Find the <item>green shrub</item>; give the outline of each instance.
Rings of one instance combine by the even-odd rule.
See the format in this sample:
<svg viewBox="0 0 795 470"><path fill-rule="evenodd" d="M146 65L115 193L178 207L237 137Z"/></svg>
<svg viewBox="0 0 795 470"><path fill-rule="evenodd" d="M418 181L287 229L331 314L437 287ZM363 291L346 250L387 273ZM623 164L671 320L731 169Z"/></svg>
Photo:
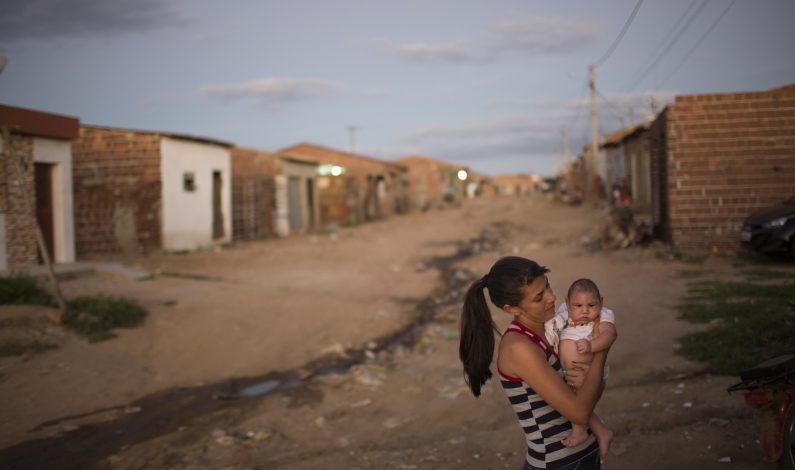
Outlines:
<svg viewBox="0 0 795 470"><path fill-rule="evenodd" d="M105 340L117 336L111 331L116 328L128 328L136 326L142 323L147 314L146 310L130 300L111 297L99 296L97 297L80 297L73 300L67 301L67 308L69 312L64 323L66 327L84 336L93 342Z"/></svg>
<svg viewBox="0 0 795 470"><path fill-rule="evenodd" d="M35 353L57 348L54 344L42 342L37 340L32 341L16 340L7 340L5 341L0 341L0 357L17 356L21 356L30 353Z"/></svg>
<svg viewBox="0 0 795 470"><path fill-rule="evenodd" d="M18 275L9 277L0 277L0 305L4 305L15 304L55 306L55 302L52 296L39 286L35 278L30 276Z"/></svg>

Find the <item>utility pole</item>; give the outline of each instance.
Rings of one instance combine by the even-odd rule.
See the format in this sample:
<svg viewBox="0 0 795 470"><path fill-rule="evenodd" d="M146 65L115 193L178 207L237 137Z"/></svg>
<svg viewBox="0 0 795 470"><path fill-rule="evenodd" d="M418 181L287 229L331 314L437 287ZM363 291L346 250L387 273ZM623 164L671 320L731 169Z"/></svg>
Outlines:
<svg viewBox="0 0 795 470"><path fill-rule="evenodd" d="M355 153L355 133L358 128L356 126L350 125L352 126L348 126L349 134L349 141L350 151L351 153Z"/></svg>
<svg viewBox="0 0 795 470"><path fill-rule="evenodd" d="M571 154L567 129L564 125L562 128L563 148L564 155L563 156L564 160L564 164L568 164L570 162L570 158Z"/></svg>
<svg viewBox="0 0 795 470"><path fill-rule="evenodd" d="M595 66L590 64L590 84L591 106L591 120L592 128L591 155L589 168L587 173L589 177L596 176L596 161L598 153L599 139L598 127L597 98L595 83Z"/></svg>
<svg viewBox="0 0 795 470"><path fill-rule="evenodd" d="M657 113L657 104L655 99L654 96L650 96L650 106L652 118L656 117Z"/></svg>

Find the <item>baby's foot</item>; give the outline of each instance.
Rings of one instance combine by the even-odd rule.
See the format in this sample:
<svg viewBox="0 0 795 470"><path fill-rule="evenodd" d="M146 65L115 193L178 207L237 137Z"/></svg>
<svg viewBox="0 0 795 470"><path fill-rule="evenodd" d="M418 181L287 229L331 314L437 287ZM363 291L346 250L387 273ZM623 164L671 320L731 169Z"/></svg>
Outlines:
<svg viewBox="0 0 795 470"><path fill-rule="evenodd" d="M600 456L603 461L608 454L609 448L614 438L614 433L606 428L604 430L600 430L600 432L595 432L596 437L599 444L600 452Z"/></svg>
<svg viewBox="0 0 795 470"><path fill-rule="evenodd" d="M571 434L566 438L561 441L566 447L575 447L583 443L588 437L587 428L583 427L584 426L573 425Z"/></svg>

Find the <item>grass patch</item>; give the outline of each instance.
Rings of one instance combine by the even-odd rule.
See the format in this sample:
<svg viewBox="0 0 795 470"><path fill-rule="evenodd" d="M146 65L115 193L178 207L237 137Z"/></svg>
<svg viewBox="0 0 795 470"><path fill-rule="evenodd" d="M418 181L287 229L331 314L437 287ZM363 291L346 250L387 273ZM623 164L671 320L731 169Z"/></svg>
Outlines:
<svg viewBox="0 0 795 470"><path fill-rule="evenodd" d="M67 302L67 308L71 312L64 324L68 328L82 335L92 342L102 341L117 336L112 330L118 328L129 328L137 326L142 323L148 312L131 300L111 297L99 296L97 297L80 297Z"/></svg>
<svg viewBox="0 0 795 470"><path fill-rule="evenodd" d="M776 280L795 280L795 272L791 272L758 268L756 269L749 269L743 270L740 272L750 280L761 280L765 279Z"/></svg>
<svg viewBox="0 0 795 470"><path fill-rule="evenodd" d="M27 354L32 354L48 350L57 348L56 345L39 341L29 341L9 340L0 342L0 357L19 356Z"/></svg>
<svg viewBox="0 0 795 470"><path fill-rule="evenodd" d="M112 330L119 328L129 328L141 325L148 312L131 300L104 296L86 296L66 301L67 314L63 326L85 337L92 343L116 337ZM27 276L0 277L0 304L57 306L53 297L38 285L35 278ZM20 355L32 351L48 349L52 346L45 343L36 344L32 343L0 343L0 356Z"/></svg>
<svg viewBox="0 0 795 470"><path fill-rule="evenodd" d="M795 297L795 290L790 284L756 284L751 282L696 281L689 285L689 297L678 306L682 318L692 322L713 323L713 327L708 330L687 335L680 339L682 347L678 352L687 358L708 363L711 371L718 374L737 375L742 370L757 364L781 351L792 347L795 336L795 315L790 301ZM772 278L764 277L766 282Z"/></svg>
<svg viewBox="0 0 795 470"><path fill-rule="evenodd" d="M677 273L677 277L683 279L688 279L697 278L702 276L707 272L703 270L678 270Z"/></svg>
<svg viewBox="0 0 795 470"><path fill-rule="evenodd" d="M34 305L55 306L56 302L50 294L39 286L35 278L28 276L19 275L8 277L0 277L0 305Z"/></svg>

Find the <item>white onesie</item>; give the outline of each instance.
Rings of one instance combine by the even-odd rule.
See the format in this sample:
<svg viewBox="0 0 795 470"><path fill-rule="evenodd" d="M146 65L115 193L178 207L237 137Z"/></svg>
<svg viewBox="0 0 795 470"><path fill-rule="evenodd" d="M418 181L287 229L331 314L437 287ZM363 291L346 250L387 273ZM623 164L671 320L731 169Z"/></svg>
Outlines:
<svg viewBox="0 0 795 470"><path fill-rule="evenodd" d="M553 318L545 323L545 335L548 342L557 353L560 339L577 340L583 339L592 340L595 321L584 325L570 325L568 310L565 301L558 308ZM613 311L605 307L601 308L599 319L602 322L608 322L615 325L615 316Z"/></svg>

